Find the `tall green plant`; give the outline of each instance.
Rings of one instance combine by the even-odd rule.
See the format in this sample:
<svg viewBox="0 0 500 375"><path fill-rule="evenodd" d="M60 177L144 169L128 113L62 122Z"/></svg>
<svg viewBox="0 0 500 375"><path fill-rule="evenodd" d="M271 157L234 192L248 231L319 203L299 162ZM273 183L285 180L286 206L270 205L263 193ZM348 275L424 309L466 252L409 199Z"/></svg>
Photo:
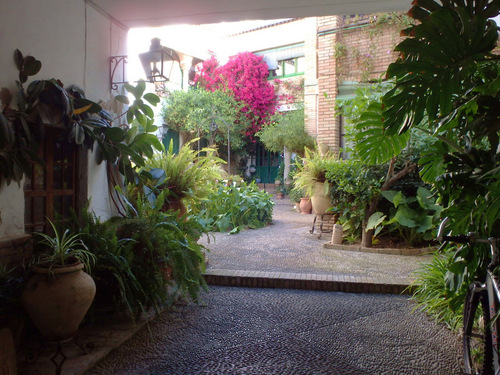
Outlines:
<svg viewBox="0 0 500 375"><path fill-rule="evenodd" d="M409 37L396 47L402 56L388 68L388 76L395 80L395 87L383 97L385 126L389 133L402 133L416 127L425 116L428 120L427 127L434 137L434 141L421 159L422 177L433 184L441 196L446 215L452 219L452 228L455 233L477 232L484 237L500 235L500 194L498 190L500 178L497 152L499 143L498 130L500 126L500 71L499 56L495 53L498 37L498 26L490 18L499 14L498 4L494 1L476 2L471 1L431 2L417 1L409 14L420 22L406 31ZM457 276L449 278L449 286L458 291L463 283L476 273L476 267L484 263L483 252L472 252L465 247L450 264L449 270ZM468 259L469 266L462 267L463 259Z"/></svg>
<svg viewBox="0 0 500 375"><path fill-rule="evenodd" d="M141 194L130 200L126 217L115 217L103 222L93 214L85 213L81 219L75 218L75 225L79 230L89 249L95 255L96 263L91 273L97 284L96 309L110 304L118 311L129 310L133 315L153 308L157 310L173 298L167 287L171 285L174 295L177 291L197 302L199 291L206 287L203 276L205 248L197 242L204 229L193 217L186 217L180 220L174 212L161 210L166 193L162 193L158 197L155 205L151 205L147 199Z"/></svg>
<svg viewBox="0 0 500 375"><path fill-rule="evenodd" d="M325 182L327 170L329 164L335 161L335 157L329 153L322 155L317 145L313 150L306 148L304 150L304 156L299 164L297 162L297 173L293 176L295 187L304 191L309 197L314 194L315 184L317 182ZM325 183L325 194L328 194L329 184Z"/></svg>
<svg viewBox="0 0 500 375"><path fill-rule="evenodd" d="M330 197L332 200L332 207L331 212L338 216L339 223L343 225L344 229L350 236L359 237L362 232L362 224L366 221L365 214L373 199L380 194L380 190L384 179L386 166L380 165L370 166L358 160L337 160L333 161L327 165L326 177L330 184Z"/></svg>
<svg viewBox="0 0 500 375"><path fill-rule="evenodd" d="M426 130L433 138L419 161L422 179L433 185L439 194L444 208L443 214L452 219L450 228L456 235L476 231L480 237L500 236L500 181L498 152L500 120L500 59L497 52L498 28L492 18L500 14L498 1L430 1L416 0L408 14L418 22L404 32L408 37L395 48L401 53L399 59L388 67L387 76L394 80L395 86L384 95L382 116L386 135L402 134L416 128ZM456 252L451 252L445 267L440 267L441 294L448 293L463 300L463 293L471 279L483 270L489 256L486 248L465 246ZM433 287L432 280L423 279L418 291L426 299L426 290ZM441 313L448 313L451 309L445 304Z"/></svg>

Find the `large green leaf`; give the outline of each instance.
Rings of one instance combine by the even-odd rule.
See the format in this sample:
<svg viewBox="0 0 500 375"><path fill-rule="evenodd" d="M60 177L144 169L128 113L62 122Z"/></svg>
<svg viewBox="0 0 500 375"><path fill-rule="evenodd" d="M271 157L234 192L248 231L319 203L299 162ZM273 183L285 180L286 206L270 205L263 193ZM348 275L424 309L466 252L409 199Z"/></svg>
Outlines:
<svg viewBox="0 0 500 375"><path fill-rule="evenodd" d="M366 227L366 230L374 229L376 228L385 220L386 216L381 212L374 212L376 213L372 214L368 220Z"/></svg>
<svg viewBox="0 0 500 375"><path fill-rule="evenodd" d="M147 101L152 105L155 106L160 103L160 99L158 95L151 93L148 93L144 94L143 98Z"/></svg>
<svg viewBox="0 0 500 375"><path fill-rule="evenodd" d="M414 228L418 226L419 213L407 206L400 206L394 216L389 222L390 223L396 222L405 227Z"/></svg>
<svg viewBox="0 0 500 375"><path fill-rule="evenodd" d="M383 97L385 125L393 132L402 133L419 123L426 113L431 122L447 115L453 108L453 103L474 85L473 76L477 69L478 61L487 59L490 51L495 47L498 36L494 22L484 17L483 11L471 4L461 7L449 2L442 8L437 8L434 4L421 3L425 7L433 10L425 21L412 28L412 36L399 44L396 49L402 54L398 61L390 65L387 71L387 77L396 79L396 89L389 92Z"/></svg>
<svg viewBox="0 0 500 375"><path fill-rule="evenodd" d="M354 125L358 131L355 138L357 143L355 147L360 157L370 164L381 164L391 159L398 154L407 146L410 134L388 134L385 129L385 123L382 116L382 104L374 101L360 117L360 122Z"/></svg>

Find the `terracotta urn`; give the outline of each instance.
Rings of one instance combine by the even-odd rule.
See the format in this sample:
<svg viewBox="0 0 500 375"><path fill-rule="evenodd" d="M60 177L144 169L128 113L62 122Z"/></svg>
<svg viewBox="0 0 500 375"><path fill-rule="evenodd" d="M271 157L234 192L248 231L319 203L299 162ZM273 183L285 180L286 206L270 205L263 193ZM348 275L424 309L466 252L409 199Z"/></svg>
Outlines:
<svg viewBox="0 0 500 375"><path fill-rule="evenodd" d="M80 324L91 305L95 295L96 287L93 279L83 271L83 264L79 262L62 266L55 266L51 268L37 266L33 268L34 275L28 280L22 296L22 301L30 318L45 339L52 341L62 341L73 337L76 333Z"/></svg>
<svg viewBox="0 0 500 375"><path fill-rule="evenodd" d="M300 198L299 209L300 207L301 214L311 214L312 212L312 206L311 199L309 198Z"/></svg>

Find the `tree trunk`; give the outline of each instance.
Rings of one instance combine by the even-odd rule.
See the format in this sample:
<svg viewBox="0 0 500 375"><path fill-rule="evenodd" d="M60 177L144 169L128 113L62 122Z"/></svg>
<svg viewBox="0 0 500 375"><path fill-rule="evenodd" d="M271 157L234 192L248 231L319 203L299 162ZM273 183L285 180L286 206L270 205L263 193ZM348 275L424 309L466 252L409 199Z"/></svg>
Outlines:
<svg viewBox="0 0 500 375"><path fill-rule="evenodd" d="M285 148L284 149L284 181L289 181L288 176L290 171L291 157L291 152Z"/></svg>
<svg viewBox="0 0 500 375"><path fill-rule="evenodd" d="M396 158L393 158L389 164L388 173L387 171L386 179L380 190L383 191L388 190L400 179L405 176L416 168L418 165L410 161L407 162L401 171L394 173ZM374 232L373 228L372 230L365 231L369 218L375 213L381 196L380 194L376 194L372 199L369 206L365 210L362 226L362 235L361 246L366 247L371 247Z"/></svg>
<svg viewBox="0 0 500 375"><path fill-rule="evenodd" d="M373 196L369 206L365 210L362 226L362 233L361 246L366 247L372 247L372 241L374 232L373 228L367 231L365 229L367 225L369 219L376 211L377 206L380 199L380 194L376 194L378 195Z"/></svg>
<svg viewBox="0 0 500 375"><path fill-rule="evenodd" d="M372 242L374 230L372 229L365 231L365 225L363 225L362 235L361 244L362 247L370 247L372 246Z"/></svg>

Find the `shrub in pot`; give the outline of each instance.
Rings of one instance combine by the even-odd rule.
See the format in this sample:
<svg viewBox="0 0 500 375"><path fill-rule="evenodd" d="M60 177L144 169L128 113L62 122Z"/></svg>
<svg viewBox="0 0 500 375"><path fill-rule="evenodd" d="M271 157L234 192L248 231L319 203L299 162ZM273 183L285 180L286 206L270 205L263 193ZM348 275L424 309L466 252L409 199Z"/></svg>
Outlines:
<svg viewBox="0 0 500 375"><path fill-rule="evenodd" d="M42 233L36 233L42 238L39 244L44 247L43 252L36 259L31 268L32 275L26 283L22 296L22 302L29 316L38 330L47 340L60 341L73 337L76 333L95 296L96 289L94 281L87 273L83 271L84 267L88 269L95 258L82 241L79 234L72 234L67 228L62 234L50 220L49 221L54 232L53 236Z"/></svg>
<svg viewBox="0 0 500 375"><path fill-rule="evenodd" d="M303 165L297 163L298 172L294 175L295 187L304 190L307 196L311 197L313 211L317 214L322 214L326 212L331 205L331 201L328 194L329 190L329 184L326 179L327 165L335 160L332 155L328 154L323 156L317 147L313 150L305 149L305 155L303 159Z"/></svg>

